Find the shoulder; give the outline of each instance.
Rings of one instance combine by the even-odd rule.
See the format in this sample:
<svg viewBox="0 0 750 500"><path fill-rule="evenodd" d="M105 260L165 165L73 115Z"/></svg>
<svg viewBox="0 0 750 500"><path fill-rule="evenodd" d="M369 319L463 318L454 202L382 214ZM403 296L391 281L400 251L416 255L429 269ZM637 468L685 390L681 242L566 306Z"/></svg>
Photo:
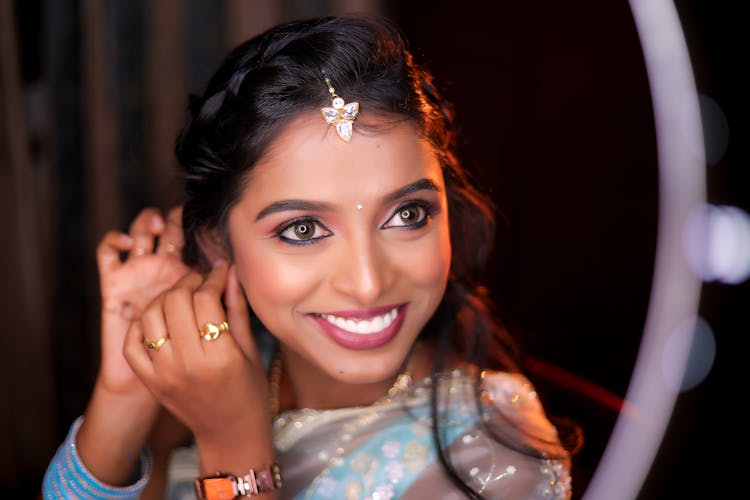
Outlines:
<svg viewBox="0 0 750 500"><path fill-rule="evenodd" d="M567 499L571 493L570 468L570 456L561 444L556 428L550 421L532 383L523 374L504 372L485 371L479 379L479 387L474 386L477 378L469 372L465 377L453 377L450 393L455 397L452 407L457 409L460 401L469 399L470 406L475 395L480 396L479 417L449 440L448 450L453 468L466 484L493 497ZM435 484L435 477L430 477L428 481L420 482L421 487L427 487L429 483ZM441 475L438 467L436 474Z"/></svg>
<svg viewBox="0 0 750 500"><path fill-rule="evenodd" d="M527 415L532 418L544 415L544 408L533 385L527 377L520 373L485 370L480 377L480 392L484 403L515 413Z"/></svg>
<svg viewBox="0 0 750 500"><path fill-rule="evenodd" d="M502 435L519 439L527 445L542 452L545 456L566 456L567 454L561 445L557 429L550 421L541 400L532 383L523 374L494 371L486 371L482 373L480 390L482 406L485 412L484 419L491 430L500 431Z"/></svg>

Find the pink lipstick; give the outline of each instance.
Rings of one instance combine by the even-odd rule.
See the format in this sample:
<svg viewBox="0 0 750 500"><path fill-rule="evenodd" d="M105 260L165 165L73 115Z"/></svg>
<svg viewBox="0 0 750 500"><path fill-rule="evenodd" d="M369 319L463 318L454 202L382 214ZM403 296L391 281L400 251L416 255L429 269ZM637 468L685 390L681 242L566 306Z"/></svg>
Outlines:
<svg viewBox="0 0 750 500"><path fill-rule="evenodd" d="M342 346L351 349L371 349L384 345L396 335L404 321L408 304L401 304L372 308L311 314L311 317L333 341Z"/></svg>

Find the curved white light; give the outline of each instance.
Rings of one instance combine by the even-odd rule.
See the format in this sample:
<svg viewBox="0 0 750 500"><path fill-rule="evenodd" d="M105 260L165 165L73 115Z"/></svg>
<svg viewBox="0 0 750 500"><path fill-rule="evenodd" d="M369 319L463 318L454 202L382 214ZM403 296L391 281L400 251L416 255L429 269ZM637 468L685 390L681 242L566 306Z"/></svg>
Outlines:
<svg viewBox="0 0 750 500"><path fill-rule="evenodd" d="M641 42L651 93L656 128L659 170L659 213L656 258L648 313L638 356L626 396L626 409L635 410L621 412L599 465L584 495L587 500L631 500L637 497L661 442L677 396L673 384L668 384L663 377L662 363L666 355L683 370L687 362L688 349L683 351L676 360L674 352L668 353L670 336L688 319L696 315L702 282L690 271L683 250L683 236L690 213L705 202L705 156L698 96L686 43L674 4L667 0L629 0Z"/></svg>

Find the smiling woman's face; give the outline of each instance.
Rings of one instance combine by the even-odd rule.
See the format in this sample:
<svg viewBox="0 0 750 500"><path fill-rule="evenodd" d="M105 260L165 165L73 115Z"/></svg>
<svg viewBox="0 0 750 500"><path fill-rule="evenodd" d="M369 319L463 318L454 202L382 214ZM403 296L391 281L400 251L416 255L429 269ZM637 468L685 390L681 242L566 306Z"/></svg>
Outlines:
<svg viewBox="0 0 750 500"><path fill-rule="evenodd" d="M296 358L342 382L379 382L393 376L402 364L419 333L440 303L447 284L451 255L445 185L440 166L430 145L419 137L411 122L399 122L375 133L356 133L349 144L341 141L316 113L302 115L285 128L249 175L243 193L229 216L229 235L237 271L250 305L261 321Z"/></svg>

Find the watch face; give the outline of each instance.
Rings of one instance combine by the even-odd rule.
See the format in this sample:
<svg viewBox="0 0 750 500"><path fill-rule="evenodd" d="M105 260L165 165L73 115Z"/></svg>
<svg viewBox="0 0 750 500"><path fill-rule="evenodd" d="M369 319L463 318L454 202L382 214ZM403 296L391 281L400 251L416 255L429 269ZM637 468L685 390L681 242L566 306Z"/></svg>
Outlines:
<svg viewBox="0 0 750 500"><path fill-rule="evenodd" d="M205 500L233 500L237 494L235 486L235 479L231 477L218 477L214 478L208 478L202 479L202 488Z"/></svg>

